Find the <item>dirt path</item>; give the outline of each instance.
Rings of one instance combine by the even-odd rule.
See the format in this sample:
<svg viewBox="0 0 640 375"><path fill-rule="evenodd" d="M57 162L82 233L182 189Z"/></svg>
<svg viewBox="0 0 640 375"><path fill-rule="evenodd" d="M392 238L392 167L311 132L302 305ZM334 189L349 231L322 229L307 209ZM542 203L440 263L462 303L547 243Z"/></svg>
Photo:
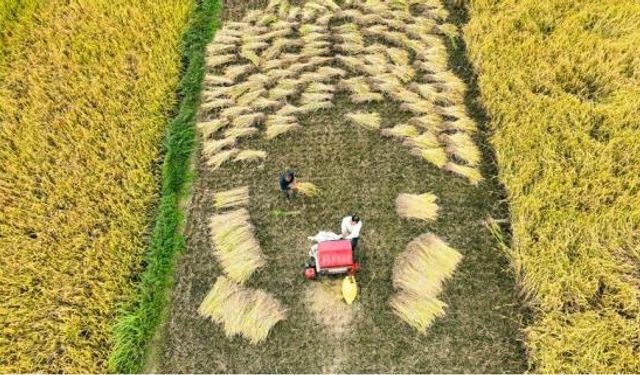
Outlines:
<svg viewBox="0 0 640 375"><path fill-rule="evenodd" d="M260 138L243 141L243 146L265 150L269 154L262 166L229 164L213 172L200 163L187 230L187 251L178 264L172 311L166 323L154 370L161 372L242 372L246 373L299 372L521 372L526 369L526 359L518 337L522 317L512 278L506 270L507 264L482 221L488 216L504 217L500 189L490 179L479 187L472 187L468 183L413 156L397 141L381 138L379 133L356 128L345 121L345 114L359 108L338 96L335 108L308 116L300 123L305 130L266 142ZM213 212L212 193L248 184L251 192L250 214L268 264L254 275L247 285L267 290L289 308L288 319L275 327L266 342L253 346L241 338L227 339L220 327L196 314L198 306L220 273L207 236L207 222ZM337 231L340 218L352 211L359 212L365 224L357 256L363 267L358 277L361 292L357 300L358 312L347 334L337 337L326 330L306 308L305 292L309 282L302 277L302 267L309 245L306 237L322 229ZM424 336L418 334L394 315L387 302L392 294L391 269L395 256L402 251L410 240L427 231L433 231L462 253L464 258L452 280L446 284L441 299L449 305L446 316L437 320ZM427 224L400 220L394 209L394 200L400 192L428 192L432 192L439 197L440 215L436 222ZM279 195L276 186L278 174L288 166L296 168L299 175L316 184L323 192L313 199L298 198L288 205ZM383 128L407 119L393 102L371 106L383 116ZM242 11L237 3L225 10L225 17L237 18ZM300 211L300 215L276 216L273 211ZM482 169L486 176L490 168L485 160Z"/></svg>

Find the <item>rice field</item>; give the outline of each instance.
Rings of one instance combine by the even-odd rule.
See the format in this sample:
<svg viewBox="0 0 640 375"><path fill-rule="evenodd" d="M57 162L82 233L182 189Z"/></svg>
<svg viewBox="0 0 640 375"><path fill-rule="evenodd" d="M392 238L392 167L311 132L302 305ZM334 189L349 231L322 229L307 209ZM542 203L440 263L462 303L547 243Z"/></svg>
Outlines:
<svg viewBox="0 0 640 375"><path fill-rule="evenodd" d="M207 64L197 129L202 144L198 154L197 175L186 228L187 249L178 266L171 311L145 364L145 372L432 372L523 371L526 362L518 338L524 315L496 241L484 225L484 219L504 212L494 192L500 189L481 175L491 171L480 149L476 115L467 111L464 100L467 85L451 71L449 50L458 28L447 23L447 11L440 3L370 2L317 0L300 2L272 1L247 10L246 4L225 3L224 22L207 49ZM363 216L365 226L357 258L365 266L357 277L361 292L352 306L344 304L331 286L340 283L340 278L317 284L304 280L301 267L312 244L306 239L321 230L339 230L340 219L349 211ZM286 317L264 331L256 320L245 328L262 330L258 340L240 332L242 324L222 311L215 286L226 273L228 287L269 294L287 311ZM399 283L394 291L394 263L412 241L429 232L441 235L443 240L429 242L438 251L446 251L446 259L429 258L428 249L417 255L429 269L448 260L458 268L433 277L435 288L423 289ZM233 282L219 251L226 240L249 237L242 235L216 237L216 231L236 221L237 216L250 225L265 263ZM289 202L278 193L277 176L289 167L297 170L299 193ZM247 204L225 208L219 193L232 191L246 185L251 193ZM245 150L263 151L266 158L242 165L234 157ZM402 194L418 200L405 203L406 218L397 215L395 201ZM422 317L417 327L400 312L417 311ZM440 309L431 318L423 312L436 305ZM249 297L239 304L238 311L244 311L251 303ZM409 295L414 306L400 305ZM338 316L329 319L327 308Z"/></svg>
<svg viewBox="0 0 640 375"><path fill-rule="evenodd" d="M479 73L478 82L482 100L492 121L492 144L496 151L500 178L507 190L511 208L511 248L507 251L517 275L518 284L534 309L535 320L526 330L526 345L536 372L548 373L636 373L640 371L640 239L637 234L640 223L640 128L639 124L640 66L638 47L640 40L640 3L633 1L588 1L582 2L546 1L472 1L468 1L470 21L464 32L471 60Z"/></svg>
<svg viewBox="0 0 640 375"><path fill-rule="evenodd" d="M0 372L104 372L113 343L111 334L118 309L130 301L145 250L159 185L158 163L167 118L175 104L175 93L180 71L179 42L193 3L189 1L3 1L0 8L0 165L0 260Z"/></svg>

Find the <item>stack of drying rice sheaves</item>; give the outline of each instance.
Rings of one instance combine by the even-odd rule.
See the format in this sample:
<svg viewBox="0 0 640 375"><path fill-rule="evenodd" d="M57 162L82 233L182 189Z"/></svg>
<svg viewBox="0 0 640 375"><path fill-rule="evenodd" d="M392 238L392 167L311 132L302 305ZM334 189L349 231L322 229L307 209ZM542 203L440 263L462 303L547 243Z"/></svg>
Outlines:
<svg viewBox="0 0 640 375"><path fill-rule="evenodd" d="M263 291L242 287L221 275L216 282L201 304L198 310L199 314L210 319L223 326L225 332L228 338L238 334L250 340L251 344L256 344L266 339L270 330L280 321L286 319L286 311L276 299Z"/></svg>
<svg viewBox="0 0 640 375"><path fill-rule="evenodd" d="M241 206L246 206L249 201L249 190L248 186L244 186L230 190L216 193L214 195L214 205L217 210L223 209L230 208Z"/></svg>
<svg viewBox="0 0 640 375"><path fill-rule="evenodd" d="M249 220L249 213L244 207L236 210L225 213L214 215L210 220L209 226L211 235L210 236L214 246L214 252L224 271L231 279L239 283L246 281L257 268L264 266L265 262L259 245L254 235L254 229Z"/></svg>
<svg viewBox="0 0 640 375"><path fill-rule="evenodd" d="M430 193L419 194L411 194L401 193L396 200L396 211L400 217L418 219L426 221L432 221L437 218L438 210L438 206L435 202L437 198L436 196Z"/></svg>
<svg viewBox="0 0 640 375"><path fill-rule="evenodd" d="M393 273L393 285L398 291L392 298L390 303L396 314L402 319L423 334L436 317L443 316L446 304L438 299L437 295L441 293L443 282L452 275L463 256L433 234L424 234L410 242L405 252L399 255L395 262Z"/></svg>

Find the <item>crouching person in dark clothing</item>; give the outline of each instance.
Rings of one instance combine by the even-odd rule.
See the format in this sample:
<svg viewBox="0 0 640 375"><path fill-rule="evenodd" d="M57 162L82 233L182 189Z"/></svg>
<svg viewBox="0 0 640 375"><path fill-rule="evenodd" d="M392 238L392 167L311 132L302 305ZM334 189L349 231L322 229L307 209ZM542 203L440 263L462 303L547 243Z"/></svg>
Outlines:
<svg viewBox="0 0 640 375"><path fill-rule="evenodd" d="M285 198L290 199L294 196L297 190L295 179L294 170L289 168L286 172L280 175L279 180L280 191L281 191Z"/></svg>

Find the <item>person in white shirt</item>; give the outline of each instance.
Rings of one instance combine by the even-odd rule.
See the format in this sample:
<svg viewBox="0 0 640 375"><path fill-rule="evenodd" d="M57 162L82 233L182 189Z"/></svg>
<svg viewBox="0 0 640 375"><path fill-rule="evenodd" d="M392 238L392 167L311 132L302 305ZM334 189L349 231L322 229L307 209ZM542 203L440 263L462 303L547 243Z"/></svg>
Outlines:
<svg viewBox="0 0 640 375"><path fill-rule="evenodd" d="M352 248L354 252L358 244L359 237L362 226L362 222L357 214L353 214L343 218L341 224L341 238L351 240Z"/></svg>

